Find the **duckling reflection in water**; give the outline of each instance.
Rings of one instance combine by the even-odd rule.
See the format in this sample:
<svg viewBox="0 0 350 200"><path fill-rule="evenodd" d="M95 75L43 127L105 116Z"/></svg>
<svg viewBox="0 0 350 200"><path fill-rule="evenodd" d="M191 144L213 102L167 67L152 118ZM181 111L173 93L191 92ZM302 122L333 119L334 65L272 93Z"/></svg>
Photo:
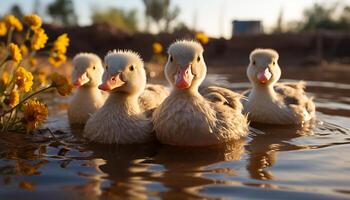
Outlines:
<svg viewBox="0 0 350 200"><path fill-rule="evenodd" d="M269 168L275 165L278 159L278 152L298 150L312 148L307 145L300 145L294 144L288 141L296 138L309 135L312 135L315 128L315 123L308 123L301 127L293 125L285 126L276 126L254 123L251 125L261 131L261 133L253 135L251 140L247 146L247 152L249 155L247 169L250 174L251 178L261 180L274 180L275 178L272 172L267 170ZM263 184L261 187L275 187Z"/></svg>
<svg viewBox="0 0 350 200"><path fill-rule="evenodd" d="M161 183L170 190L160 193L161 198L177 197L181 199L187 195L196 193L195 191L209 184L214 184L218 181L205 175L208 173L219 173L226 174L230 176L235 176L236 174L234 167L223 167L218 163L228 161L239 161L244 153L245 151L246 139L240 139L221 145L203 148L204 147L180 147L164 145L158 151L156 155L149 160L149 164L155 164L163 167L161 170L152 172L151 180ZM179 188L183 188L180 192Z"/></svg>
<svg viewBox="0 0 350 200"><path fill-rule="evenodd" d="M148 191L147 184L152 180L151 175L152 173L150 169L151 165L147 164L147 159L153 157L156 153L159 143L146 143L148 144L136 145L117 145L95 144L88 144L87 149L93 152L89 161L85 161L87 165L96 169L96 173L89 175L85 175L90 181L83 186L79 186L82 196L93 197L97 199L112 198L123 198L128 197L138 199L147 199L147 198L151 192ZM105 185L102 184L107 181L111 183Z"/></svg>

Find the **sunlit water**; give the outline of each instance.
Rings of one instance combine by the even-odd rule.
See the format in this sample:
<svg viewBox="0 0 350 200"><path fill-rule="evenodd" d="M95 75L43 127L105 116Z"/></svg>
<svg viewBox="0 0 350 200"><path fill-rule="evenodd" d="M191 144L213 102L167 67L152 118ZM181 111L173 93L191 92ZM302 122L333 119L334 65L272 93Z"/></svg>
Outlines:
<svg viewBox="0 0 350 200"><path fill-rule="evenodd" d="M247 139L229 144L223 147L199 148L180 148L157 144L125 146L90 145L78 136L72 134L68 126L65 111L66 99L54 99L50 108L53 115L46 124L53 132L46 131L25 137L19 133L0 137L0 170L1 176L0 199L64 199L83 198L87 199L122 198L172 198L176 199L191 198L216 198L225 197L229 198L266 199L350 199L350 96L350 85L330 82L307 82L307 92L314 97L317 105L317 121L313 124L302 127L252 125L256 130L250 133ZM243 90L250 86L246 83L232 83L227 76L213 74L208 76L207 81L217 83L236 90Z"/></svg>

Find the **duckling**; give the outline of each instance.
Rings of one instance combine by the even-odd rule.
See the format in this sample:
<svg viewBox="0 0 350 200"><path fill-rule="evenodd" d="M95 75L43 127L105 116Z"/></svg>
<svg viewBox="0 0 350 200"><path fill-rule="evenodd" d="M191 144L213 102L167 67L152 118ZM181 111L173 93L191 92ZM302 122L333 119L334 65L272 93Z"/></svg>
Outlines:
<svg viewBox="0 0 350 200"><path fill-rule="evenodd" d="M252 89L246 92L245 95L248 99L247 101L243 101L244 107L244 113L248 113L249 120L256 122L270 124L301 124L310 120L315 117L315 105L312 98L307 97L304 90L305 85L302 81L293 85L289 85L281 83L277 83L281 75L281 70L278 64L279 55L275 50L269 49L256 49L250 53L250 62L247 71L247 75L252 85Z"/></svg>
<svg viewBox="0 0 350 200"><path fill-rule="evenodd" d="M198 89L205 78L207 69L203 56L203 48L198 42L187 40L183 40L174 42L168 49L169 58L165 68L165 74L166 78L173 88L170 94L158 108L154 111L153 116L154 129L158 140L163 143L172 145L187 146L201 146L216 145L241 138L247 135L248 126L247 117L242 114L243 107L240 101L241 95L224 88L218 87L208 87L204 92L204 97L199 93Z"/></svg>
<svg viewBox="0 0 350 200"><path fill-rule="evenodd" d="M137 53L128 50L124 51L120 50L109 51L105 58L106 69L103 75L103 82L98 88L105 91L109 91L109 96L103 106L96 112L92 115L86 124L84 130L84 136L91 141L99 143L111 143L122 144L143 143L151 141L155 138L152 134L152 124L151 119L146 116L144 108L141 107L139 99L146 86L146 73L144 67L143 61Z"/></svg>
<svg viewBox="0 0 350 200"><path fill-rule="evenodd" d="M72 74L72 81L74 85L78 88L75 94L72 98L68 111L68 118L71 125L75 127L83 127L91 115L98 109L102 106L106 98L104 94L98 89L98 85L102 82L102 75L104 71L101 60L98 56L92 53L79 53L73 58L73 62L74 68Z"/></svg>
<svg viewBox="0 0 350 200"><path fill-rule="evenodd" d="M147 117L151 117L155 108L157 108L164 100L168 95L169 97L169 92L167 88L161 85L155 84L147 84L145 89L143 93L141 95L139 99L140 107L141 105L142 109L146 112Z"/></svg>

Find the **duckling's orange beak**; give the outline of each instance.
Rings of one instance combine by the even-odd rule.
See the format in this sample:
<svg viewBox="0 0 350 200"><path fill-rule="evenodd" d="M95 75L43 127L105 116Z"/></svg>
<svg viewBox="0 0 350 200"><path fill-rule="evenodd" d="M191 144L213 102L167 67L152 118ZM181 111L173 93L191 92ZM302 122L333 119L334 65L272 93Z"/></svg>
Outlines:
<svg viewBox="0 0 350 200"><path fill-rule="evenodd" d="M100 85L97 87L101 90L105 91L109 91L114 89L120 87L126 83L122 80L122 78L121 73L117 73L119 74L113 76L109 76L109 78L104 82Z"/></svg>
<svg viewBox="0 0 350 200"><path fill-rule="evenodd" d="M90 80L87 76L87 74L85 73L81 74L83 75L78 76L78 77L77 79L73 81L74 86L79 87L89 82Z"/></svg>
<svg viewBox="0 0 350 200"><path fill-rule="evenodd" d="M191 64L183 68L179 67L179 70L177 75L176 76L175 84L177 88L181 89L185 89L190 87L194 76L192 73L191 68L192 65Z"/></svg>
<svg viewBox="0 0 350 200"><path fill-rule="evenodd" d="M267 83L270 79L271 79L272 75L268 68L266 68L263 72L259 72L257 75L257 79L263 84Z"/></svg>

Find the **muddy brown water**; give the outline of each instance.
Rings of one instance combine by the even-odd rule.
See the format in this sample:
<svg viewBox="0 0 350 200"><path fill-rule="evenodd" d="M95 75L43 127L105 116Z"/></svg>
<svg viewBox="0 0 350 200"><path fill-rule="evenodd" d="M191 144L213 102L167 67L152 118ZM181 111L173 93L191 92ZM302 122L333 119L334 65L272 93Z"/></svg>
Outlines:
<svg viewBox="0 0 350 200"><path fill-rule="evenodd" d="M350 83L348 70L314 68L285 70L284 81L306 80L308 94L315 97L317 108L317 120L313 125L301 127L281 126L252 125L258 132L251 132L248 138L219 147L201 148L182 148L163 145L157 143L151 144L121 146L95 145L87 144L78 134L79 130L71 130L68 125L65 110L69 98L53 98L50 102L51 115L45 126L51 129L52 133L44 131L31 135L24 136L20 134L0 135L0 199L38 199L42 198L57 199L123 199L127 198L148 199L170 198L175 199L191 198L196 199L238 198L251 199L350 199ZM249 88L243 69L211 69L207 78L208 83L221 85L239 91Z"/></svg>

